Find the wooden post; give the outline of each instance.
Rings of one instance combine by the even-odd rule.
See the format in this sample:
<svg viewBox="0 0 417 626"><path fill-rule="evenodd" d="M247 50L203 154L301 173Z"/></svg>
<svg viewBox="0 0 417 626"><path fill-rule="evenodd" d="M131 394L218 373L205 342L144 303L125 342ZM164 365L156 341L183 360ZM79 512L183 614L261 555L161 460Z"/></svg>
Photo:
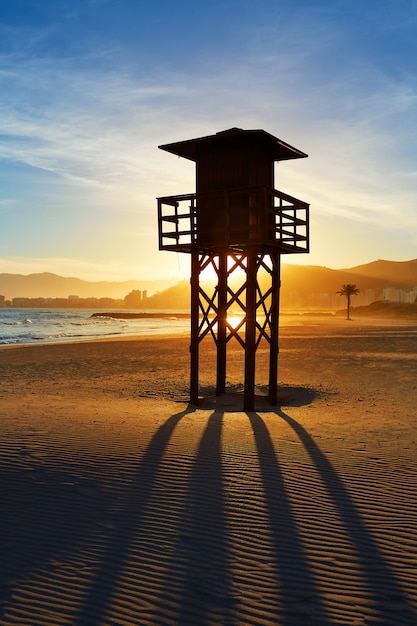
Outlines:
<svg viewBox="0 0 417 626"><path fill-rule="evenodd" d="M190 355L190 403L198 407L199 385L198 379L199 359L199 275L200 271L199 256L199 252L192 252L191 257L191 332Z"/></svg>
<svg viewBox="0 0 417 626"><path fill-rule="evenodd" d="M270 358L269 381L269 397L272 405L277 405L278 362L279 348L279 313L280 291L280 254L277 252L271 252L270 256L272 264L272 290L270 316L271 323L270 332Z"/></svg>
<svg viewBox="0 0 417 626"><path fill-rule="evenodd" d="M244 411L254 411L255 399L255 365L256 343L256 286L257 264L257 252L253 249L249 249L247 255L246 280L246 314L245 355L245 375L244 398Z"/></svg>
<svg viewBox="0 0 417 626"><path fill-rule="evenodd" d="M222 250L219 254L218 283L218 303L217 326L217 381L216 394L219 395L225 393L226 387L226 346L227 324L227 281L228 275L227 262L227 253Z"/></svg>

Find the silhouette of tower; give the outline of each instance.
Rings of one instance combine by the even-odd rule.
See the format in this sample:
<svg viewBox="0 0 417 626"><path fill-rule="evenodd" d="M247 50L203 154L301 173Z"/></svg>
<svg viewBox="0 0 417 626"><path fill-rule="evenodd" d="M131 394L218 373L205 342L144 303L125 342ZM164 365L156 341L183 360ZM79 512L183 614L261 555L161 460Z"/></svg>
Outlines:
<svg viewBox="0 0 417 626"><path fill-rule="evenodd" d="M272 405L277 403L280 254L305 253L309 251L309 204L274 189L274 162L306 157L306 154L262 130L245 130L234 128L213 135L159 146L163 150L196 162L196 193L158 198L159 249L191 253L191 343L190 402L197 405L199 397L199 346L204 337L211 335L217 347L217 370L216 393L221 394L226 391L226 347L230 339L236 339L244 350L244 410L254 410L255 398L255 367L256 351L262 339L269 343L269 398ZM201 274L210 266L218 280L213 292L208 292L201 282ZM232 309L240 309L242 316L240 323L236 326L229 323L227 314ZM243 276L240 284L236 287L236 275Z"/></svg>

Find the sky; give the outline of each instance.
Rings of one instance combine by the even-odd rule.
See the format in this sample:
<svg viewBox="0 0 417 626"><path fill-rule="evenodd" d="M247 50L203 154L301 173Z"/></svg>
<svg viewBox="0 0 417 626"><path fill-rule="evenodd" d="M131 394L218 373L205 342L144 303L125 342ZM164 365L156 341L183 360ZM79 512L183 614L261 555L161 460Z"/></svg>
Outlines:
<svg viewBox="0 0 417 626"><path fill-rule="evenodd" d="M348 268L380 259L403 261L417 258L417 0L211 0L207 2L185 0L0 0L0 272L27 274L44 271L91 280L139 280L190 276L189 255L158 251L157 206L155 197L195 192L195 163L159 150L158 145L212 134L229 128L262 129L307 153L310 157L277 164L275 188L310 203L310 254L285 255L284 262L340 268Z"/></svg>

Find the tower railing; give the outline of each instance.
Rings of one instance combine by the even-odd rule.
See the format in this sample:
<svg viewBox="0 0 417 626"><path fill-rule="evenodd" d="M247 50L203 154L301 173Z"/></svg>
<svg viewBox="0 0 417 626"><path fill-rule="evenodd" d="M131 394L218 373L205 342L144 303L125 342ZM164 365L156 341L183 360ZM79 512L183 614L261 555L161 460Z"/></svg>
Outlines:
<svg viewBox="0 0 417 626"><path fill-rule="evenodd" d="M227 248L237 252L247 249L249 245L260 246L264 249L273 248L284 254L309 252L309 204L282 192L268 187L252 187L222 191L161 197L158 201L159 249L189 253L197 251L210 252ZM240 203L244 204L244 210L239 210ZM246 222L240 222L243 215Z"/></svg>

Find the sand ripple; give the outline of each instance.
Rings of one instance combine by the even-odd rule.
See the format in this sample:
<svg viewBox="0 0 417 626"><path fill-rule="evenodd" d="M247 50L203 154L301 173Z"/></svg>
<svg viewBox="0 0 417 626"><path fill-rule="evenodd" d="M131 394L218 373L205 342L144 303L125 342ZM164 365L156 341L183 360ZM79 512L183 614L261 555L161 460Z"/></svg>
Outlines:
<svg viewBox="0 0 417 626"><path fill-rule="evenodd" d="M283 344L289 358L281 369L283 405L275 410L262 406L255 413L241 413L232 402L217 402L208 396L199 409L170 399L170 391L153 399L143 393L145 386L158 390L163 348L154 362L154 379L137 374L138 395L121 393L113 374L106 380L102 369L102 388L89 388L84 377L59 378L60 367L76 370L67 352L53 351L63 359L37 364L44 372L42 393L33 391L33 385L5 388L0 414L1 542L0 589L0 626L213 626L302 626L359 625L414 626L417 622L417 493L415 404L417 393L409 378L402 339L379 361L375 333L360 338L360 351L348 350L344 333L340 337L290 338ZM77 352L81 371L97 356L92 347ZM376 366L396 362L390 370L364 367L357 372L358 357ZM128 389L138 361L128 373L118 370L117 377ZM328 357L319 372L311 347ZM36 350L26 368L36 370ZM112 354L100 352L107 368ZM3 365L13 371L15 355ZM404 362L404 373L395 368Z"/></svg>

